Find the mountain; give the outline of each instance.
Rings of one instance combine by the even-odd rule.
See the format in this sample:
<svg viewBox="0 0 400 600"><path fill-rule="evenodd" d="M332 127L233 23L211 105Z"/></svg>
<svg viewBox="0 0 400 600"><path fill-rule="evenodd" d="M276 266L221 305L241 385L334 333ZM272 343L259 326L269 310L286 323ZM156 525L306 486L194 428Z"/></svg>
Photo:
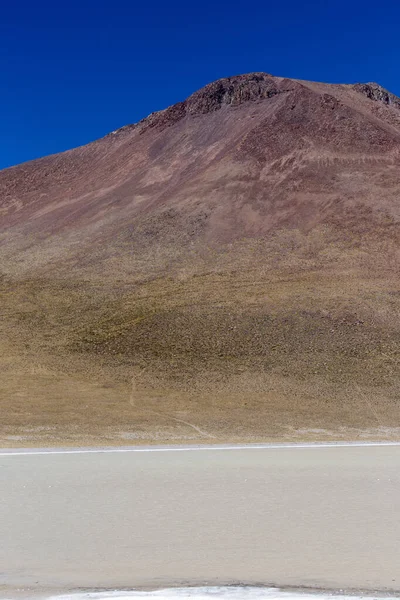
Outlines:
<svg viewBox="0 0 400 600"><path fill-rule="evenodd" d="M0 398L2 405L1 442L50 443L59 438L65 443L195 439L240 440L397 436L399 427L400 269L400 99L375 83L348 85L316 83L254 73L214 81L179 103L83 147L0 171L0 296L3 313L0 342Z"/></svg>

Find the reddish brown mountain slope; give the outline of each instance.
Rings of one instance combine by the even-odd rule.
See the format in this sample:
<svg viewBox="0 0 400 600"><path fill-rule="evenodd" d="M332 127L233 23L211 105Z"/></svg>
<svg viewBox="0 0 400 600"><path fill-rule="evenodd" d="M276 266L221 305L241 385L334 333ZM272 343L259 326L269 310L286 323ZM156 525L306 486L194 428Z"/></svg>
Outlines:
<svg viewBox="0 0 400 600"><path fill-rule="evenodd" d="M2 327L4 427L6 432L29 428L62 426L69 436L100 436L125 429L135 438L195 436L198 425L219 437L287 436L299 430L354 431L373 427L386 432L400 424L396 401L399 393L398 350L399 340L400 100L376 84L333 85L278 78L260 72L219 80L194 93L187 100L116 131L89 145L0 172L0 249L4 319Z"/></svg>
<svg viewBox="0 0 400 600"><path fill-rule="evenodd" d="M1 230L6 237L5 252L14 252L5 269L13 271L16 257L21 268L35 266L64 263L67 257L79 258L101 251L102 256L116 252L128 252L131 242L135 246L155 237L163 243L171 238L175 243L232 241L246 237L259 237L279 228L300 228L306 231L322 223L358 231L371 231L392 221L394 230L400 215L399 191L400 101L377 85L334 85L309 83L277 78L264 74L252 74L220 80L207 86L183 102L151 116L134 126L128 126L84 147L5 170L0 175L1 205ZM32 241L36 245L32 257Z"/></svg>

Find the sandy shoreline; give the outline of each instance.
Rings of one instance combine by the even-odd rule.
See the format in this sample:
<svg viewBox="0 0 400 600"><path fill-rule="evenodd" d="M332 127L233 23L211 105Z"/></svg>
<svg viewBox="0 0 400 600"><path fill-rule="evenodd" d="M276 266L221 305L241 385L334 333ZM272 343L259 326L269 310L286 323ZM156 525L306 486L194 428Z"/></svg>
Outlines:
<svg viewBox="0 0 400 600"><path fill-rule="evenodd" d="M97 446L37 446L15 447L0 447L0 456L17 455L74 454L87 454L143 452L173 452L196 451L208 451L212 450L219 451L257 450L264 449L285 449L355 447L393 447L400 446L400 441L370 441L348 440L346 441L308 441L288 443L286 442L257 443L225 444L220 443L210 444L206 443L188 444L165 444L161 445L151 444L116 446L109 445Z"/></svg>
<svg viewBox="0 0 400 600"><path fill-rule="evenodd" d="M110 430L108 435L81 435L67 436L61 431L56 431L49 432L45 435L42 431L35 431L30 433L6 434L0 427L0 449L9 449L66 448L83 448L124 447L132 448L143 447L173 446L173 447L193 445L197 446L222 445L280 445L284 444L291 445L306 443L326 443L330 444L345 443L373 443L396 442L400 440L400 428L376 426L369 428L362 428L342 427L338 429L299 429L283 435L220 435L211 438L202 436L192 431L191 435L160 435L145 435L141 437L123 435L120 430Z"/></svg>

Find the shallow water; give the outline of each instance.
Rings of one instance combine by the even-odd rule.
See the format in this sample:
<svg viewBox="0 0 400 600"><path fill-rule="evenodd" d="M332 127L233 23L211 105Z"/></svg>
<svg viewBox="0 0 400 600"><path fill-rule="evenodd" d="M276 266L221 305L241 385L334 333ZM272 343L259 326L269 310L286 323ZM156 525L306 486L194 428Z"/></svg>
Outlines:
<svg viewBox="0 0 400 600"><path fill-rule="evenodd" d="M128 590L172 588L186 585L217 586L221 583L267 586L260 591L252 587L240 590L230 587L223 592L226 596L276 598L268 588L280 585L282 593L311 589L380 591L380 597L391 591L400 597L399 555L400 529L398 510L400 491L400 446L301 447L245 448L194 451L183 448L170 450L91 453L45 453L3 454L0 459L0 597L12 598L14 592L27 599L26 589L42 596L82 590ZM201 589L175 592L180 597L199 597Z"/></svg>

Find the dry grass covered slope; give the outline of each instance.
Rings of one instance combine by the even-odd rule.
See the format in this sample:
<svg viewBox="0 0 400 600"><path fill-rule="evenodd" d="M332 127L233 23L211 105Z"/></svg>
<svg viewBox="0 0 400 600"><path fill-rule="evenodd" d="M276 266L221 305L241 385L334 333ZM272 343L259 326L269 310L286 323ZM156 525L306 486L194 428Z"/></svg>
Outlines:
<svg viewBox="0 0 400 600"><path fill-rule="evenodd" d="M261 72L219 80L196 92L185 101L121 129L89 145L0 172L0 298L2 310L0 345L1 443L125 443L141 441L300 439L398 436L400 424L399 319L400 297L400 100L376 84L332 85L278 78Z"/></svg>

